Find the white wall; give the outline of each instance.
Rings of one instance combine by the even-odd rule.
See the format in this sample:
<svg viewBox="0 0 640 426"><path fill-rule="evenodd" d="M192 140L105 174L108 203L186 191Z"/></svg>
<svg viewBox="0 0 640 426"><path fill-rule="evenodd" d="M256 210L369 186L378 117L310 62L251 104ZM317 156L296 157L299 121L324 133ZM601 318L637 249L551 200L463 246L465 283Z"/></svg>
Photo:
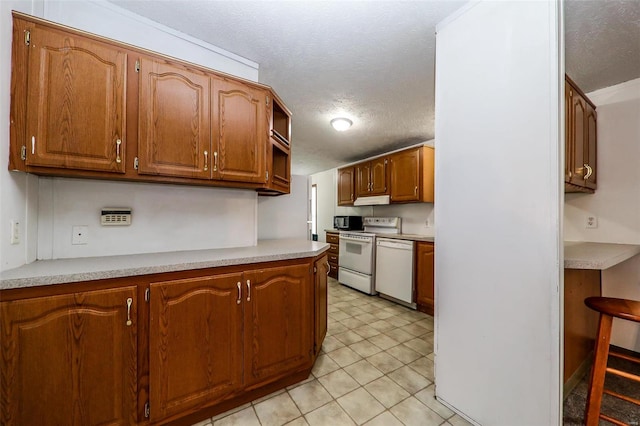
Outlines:
<svg viewBox="0 0 640 426"><path fill-rule="evenodd" d="M560 359L561 219L561 102L561 16L556 2L507 2L481 1L472 3L437 27L436 44L436 192L435 215L437 219L435 349L436 397L478 425L551 425L561 423ZM537 172L529 173L533 164Z"/></svg>
<svg viewBox="0 0 640 426"><path fill-rule="evenodd" d="M573 241L588 241L617 243L640 244L640 180L636 176L640 166L640 79L634 80L586 94L597 106L598 122L598 188L594 194L565 194L565 239ZM628 261L602 272L602 292L604 296L625 298L640 300L640 256L636 256ZM640 351L640 326L630 322L615 319L612 335L612 344L636 351ZM585 226L586 217L594 214L598 219L598 228L588 230Z"/></svg>
<svg viewBox="0 0 640 426"><path fill-rule="evenodd" d="M38 230L38 259L52 259L186 250L248 246L255 244L257 215L255 190L215 189L203 187L84 180L80 179L40 178L40 190ZM100 212L103 207L129 207L133 209L131 226L100 226ZM77 225L88 226L88 245L71 245L72 227Z"/></svg>
<svg viewBox="0 0 640 426"><path fill-rule="evenodd" d="M409 203L407 204L397 204L378 206L373 207L374 216L391 217L398 216L402 218L402 227L401 232L405 234L413 234L429 236L433 236L435 228L434 203Z"/></svg>
<svg viewBox="0 0 640 426"><path fill-rule="evenodd" d="M9 135L8 120L0 121L0 179L0 270L10 269L40 258L100 255L193 248L212 248L255 244L257 237L257 195L251 191L230 191L225 189L176 187L166 185L62 179L40 179L26 174L7 171ZM0 94L0 116L9 117L11 30L11 10L17 10L200 64L254 81L258 79L257 64L123 10L105 1L0 1ZM130 227L103 229L95 225L100 208L112 205L134 207L134 225ZM72 225L90 225L90 243L85 246L69 246ZM17 245L9 245L9 227L12 219L21 222L22 243ZM174 212L180 210L189 219L178 225ZM162 210L152 208L162 205Z"/></svg>
<svg viewBox="0 0 640 426"><path fill-rule="evenodd" d="M309 177L300 175L292 175L291 180L290 194L283 195L272 197L265 196L258 199L258 239L298 238L303 239L309 239L308 210L309 202L308 185Z"/></svg>

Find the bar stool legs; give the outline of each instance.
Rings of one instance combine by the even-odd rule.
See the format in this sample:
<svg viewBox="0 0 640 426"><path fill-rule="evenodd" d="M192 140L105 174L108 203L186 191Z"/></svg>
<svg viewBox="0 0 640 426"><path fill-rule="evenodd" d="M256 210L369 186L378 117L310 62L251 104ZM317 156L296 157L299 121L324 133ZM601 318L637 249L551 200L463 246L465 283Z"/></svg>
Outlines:
<svg viewBox="0 0 640 426"><path fill-rule="evenodd" d="M640 383L640 375L630 373L606 366L609 356L616 357L640 364L640 359L632 356L610 350L611 331L614 317L640 323L640 301L601 297L591 297L584 300L586 305L600 314L597 336L596 335L594 362L592 368L585 412L585 426L598 426L600 418L616 425L623 426L627 424L600 412L603 397L604 393L615 398L622 400L640 407L640 400L632 397L614 392L604 387L606 372L611 374Z"/></svg>
<svg viewBox="0 0 640 426"><path fill-rule="evenodd" d="M594 362L591 373L590 386L588 390L586 410L585 413L585 422L586 426L598 426L599 422L601 405L602 401L610 341L613 317L605 314L600 315L598 330L596 338Z"/></svg>

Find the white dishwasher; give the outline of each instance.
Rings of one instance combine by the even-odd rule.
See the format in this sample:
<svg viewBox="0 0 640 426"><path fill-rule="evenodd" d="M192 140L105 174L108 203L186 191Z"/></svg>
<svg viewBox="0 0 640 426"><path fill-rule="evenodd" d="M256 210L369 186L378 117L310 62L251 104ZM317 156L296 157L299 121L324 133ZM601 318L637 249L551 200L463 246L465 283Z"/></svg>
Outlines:
<svg viewBox="0 0 640 426"><path fill-rule="evenodd" d="M384 238L376 238L376 245L375 290L379 292L381 296L386 297L407 306L414 308L416 307L413 298L414 241Z"/></svg>

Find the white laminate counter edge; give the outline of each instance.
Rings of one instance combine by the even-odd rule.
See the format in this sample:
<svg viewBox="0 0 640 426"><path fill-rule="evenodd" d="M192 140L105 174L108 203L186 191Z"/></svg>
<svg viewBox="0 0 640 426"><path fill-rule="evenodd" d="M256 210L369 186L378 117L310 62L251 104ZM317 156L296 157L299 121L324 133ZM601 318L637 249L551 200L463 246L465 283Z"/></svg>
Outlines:
<svg viewBox="0 0 640 426"><path fill-rule="evenodd" d="M564 267L568 269L585 269L604 270L623 262L639 254L640 254L640 245L606 243L584 242L565 242L564 249Z"/></svg>
<svg viewBox="0 0 640 426"><path fill-rule="evenodd" d="M104 279L208 268L312 257L319 255L329 248L329 244L298 239L260 240L256 246L233 248L127 255L38 261L0 273L0 290Z"/></svg>

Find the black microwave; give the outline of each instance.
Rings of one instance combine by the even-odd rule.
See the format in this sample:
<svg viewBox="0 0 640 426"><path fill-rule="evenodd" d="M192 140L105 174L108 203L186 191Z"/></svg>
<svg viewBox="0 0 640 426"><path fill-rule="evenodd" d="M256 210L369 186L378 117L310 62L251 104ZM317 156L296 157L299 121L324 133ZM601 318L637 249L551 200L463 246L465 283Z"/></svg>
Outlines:
<svg viewBox="0 0 640 426"><path fill-rule="evenodd" d="M363 230L363 223L362 216L334 216L334 228L340 230Z"/></svg>

